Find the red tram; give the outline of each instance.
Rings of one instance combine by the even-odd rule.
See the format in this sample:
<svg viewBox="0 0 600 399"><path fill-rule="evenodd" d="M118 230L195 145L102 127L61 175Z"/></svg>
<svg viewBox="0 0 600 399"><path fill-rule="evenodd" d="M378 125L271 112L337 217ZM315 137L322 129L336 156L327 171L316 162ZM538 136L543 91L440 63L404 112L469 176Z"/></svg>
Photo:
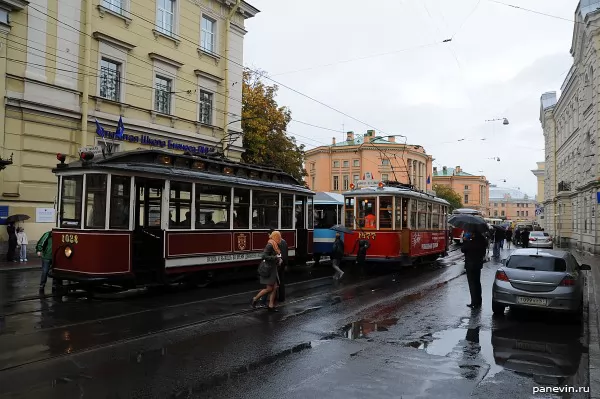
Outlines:
<svg viewBox="0 0 600 399"><path fill-rule="evenodd" d="M312 256L313 230L313 193L291 176L277 169L234 162L209 156L178 155L160 150L139 150L96 158L90 153L84 153L81 160L67 164L61 163L53 170L59 181L57 226L52 233L54 258L53 277L60 280L82 283L86 285L106 284L123 288L155 284L166 284L182 280L203 281L217 270L257 265L271 228L280 230L289 247L290 258L305 260ZM58 159L64 162L64 156L59 154Z"/></svg>
<svg viewBox="0 0 600 399"><path fill-rule="evenodd" d="M398 265L407 266L423 261L432 260L447 253L448 246L447 227L447 215L449 203L443 199L415 190L410 186L397 183L391 183L375 182L376 186L354 189L354 185L351 185L352 190L344 193L345 227L356 231L352 234L345 234L345 260L355 260L358 247L358 241L362 239L369 240L370 246L367 252L367 262L387 262Z"/></svg>

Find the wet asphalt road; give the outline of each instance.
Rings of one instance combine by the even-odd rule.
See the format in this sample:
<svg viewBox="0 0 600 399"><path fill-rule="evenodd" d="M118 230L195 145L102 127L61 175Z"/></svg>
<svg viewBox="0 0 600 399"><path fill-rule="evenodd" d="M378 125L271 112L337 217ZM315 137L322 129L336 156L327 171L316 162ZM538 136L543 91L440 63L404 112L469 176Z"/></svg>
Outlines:
<svg viewBox="0 0 600 399"><path fill-rule="evenodd" d="M581 340L581 328L545 315L511 314L497 320L491 317L489 288L497 265L487 264L482 275L486 307L477 314L466 307L468 291L462 263L448 261L434 267L365 279L355 275L338 284L323 278L290 286L288 300L278 313L249 309L250 289L257 288L256 283L235 283L207 289L146 294L90 301L79 299L56 302L51 298L31 299L29 282L35 282L39 273L0 274L4 317L0 323L0 395L11 398L204 397L433 397L529 397L535 384L565 384L586 374L580 369L587 359ZM9 279L12 299L26 298L15 303L3 293ZM315 277L301 273L296 280ZM331 273L325 268L317 276Z"/></svg>

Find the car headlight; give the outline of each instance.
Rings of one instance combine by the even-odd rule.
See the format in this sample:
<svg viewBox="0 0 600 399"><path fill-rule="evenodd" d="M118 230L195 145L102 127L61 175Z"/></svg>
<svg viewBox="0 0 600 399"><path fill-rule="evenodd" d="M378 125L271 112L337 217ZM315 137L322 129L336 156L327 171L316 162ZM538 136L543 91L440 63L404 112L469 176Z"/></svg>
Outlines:
<svg viewBox="0 0 600 399"><path fill-rule="evenodd" d="M73 252L71 248L67 246L64 251L65 256L68 258L70 258L71 257Z"/></svg>

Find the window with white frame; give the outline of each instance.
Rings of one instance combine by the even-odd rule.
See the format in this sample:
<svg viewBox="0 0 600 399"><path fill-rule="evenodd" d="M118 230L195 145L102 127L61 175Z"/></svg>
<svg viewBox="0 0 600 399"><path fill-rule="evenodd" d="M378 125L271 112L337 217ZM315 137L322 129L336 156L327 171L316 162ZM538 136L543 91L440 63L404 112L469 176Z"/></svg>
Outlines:
<svg viewBox="0 0 600 399"><path fill-rule="evenodd" d="M165 114L171 114L171 108L172 86L172 80L168 78L162 76L156 75L155 94L155 111Z"/></svg>
<svg viewBox="0 0 600 399"><path fill-rule="evenodd" d="M157 0L157 20L156 24L159 31L165 34L169 35L173 35L174 31L175 13L175 0Z"/></svg>
<svg viewBox="0 0 600 399"><path fill-rule="evenodd" d="M203 15L201 25L201 49L210 53L216 53L216 21L206 16Z"/></svg>
<svg viewBox="0 0 600 399"><path fill-rule="evenodd" d="M97 146L99 146L106 153L116 153L121 151L121 144L119 143L115 143L111 142L114 140L107 140L106 143L102 140L98 140L97 142Z"/></svg>
<svg viewBox="0 0 600 399"><path fill-rule="evenodd" d="M106 8L116 13L121 14L123 13L124 5L124 0L102 0L102 5Z"/></svg>
<svg viewBox="0 0 600 399"><path fill-rule="evenodd" d="M120 95L121 73L122 67L121 63L106 58L102 58L100 64L100 91L99 93L100 97L114 101L120 101Z"/></svg>
<svg viewBox="0 0 600 399"><path fill-rule="evenodd" d="M200 91L199 108L200 106L199 113L199 121L203 124L212 125L212 118L213 98L213 94L206 91L202 90Z"/></svg>

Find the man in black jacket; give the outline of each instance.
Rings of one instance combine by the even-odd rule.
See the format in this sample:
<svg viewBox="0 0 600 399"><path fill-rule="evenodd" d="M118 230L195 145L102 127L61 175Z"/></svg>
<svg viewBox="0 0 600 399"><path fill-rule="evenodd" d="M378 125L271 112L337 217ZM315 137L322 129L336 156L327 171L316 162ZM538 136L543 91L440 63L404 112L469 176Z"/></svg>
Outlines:
<svg viewBox="0 0 600 399"><path fill-rule="evenodd" d="M488 245L487 241L483 235L477 232L471 234L469 238L464 240L461 251L465 254L465 265L469 287L471 298L471 303L466 305L476 310L482 306L481 269L482 269Z"/></svg>

